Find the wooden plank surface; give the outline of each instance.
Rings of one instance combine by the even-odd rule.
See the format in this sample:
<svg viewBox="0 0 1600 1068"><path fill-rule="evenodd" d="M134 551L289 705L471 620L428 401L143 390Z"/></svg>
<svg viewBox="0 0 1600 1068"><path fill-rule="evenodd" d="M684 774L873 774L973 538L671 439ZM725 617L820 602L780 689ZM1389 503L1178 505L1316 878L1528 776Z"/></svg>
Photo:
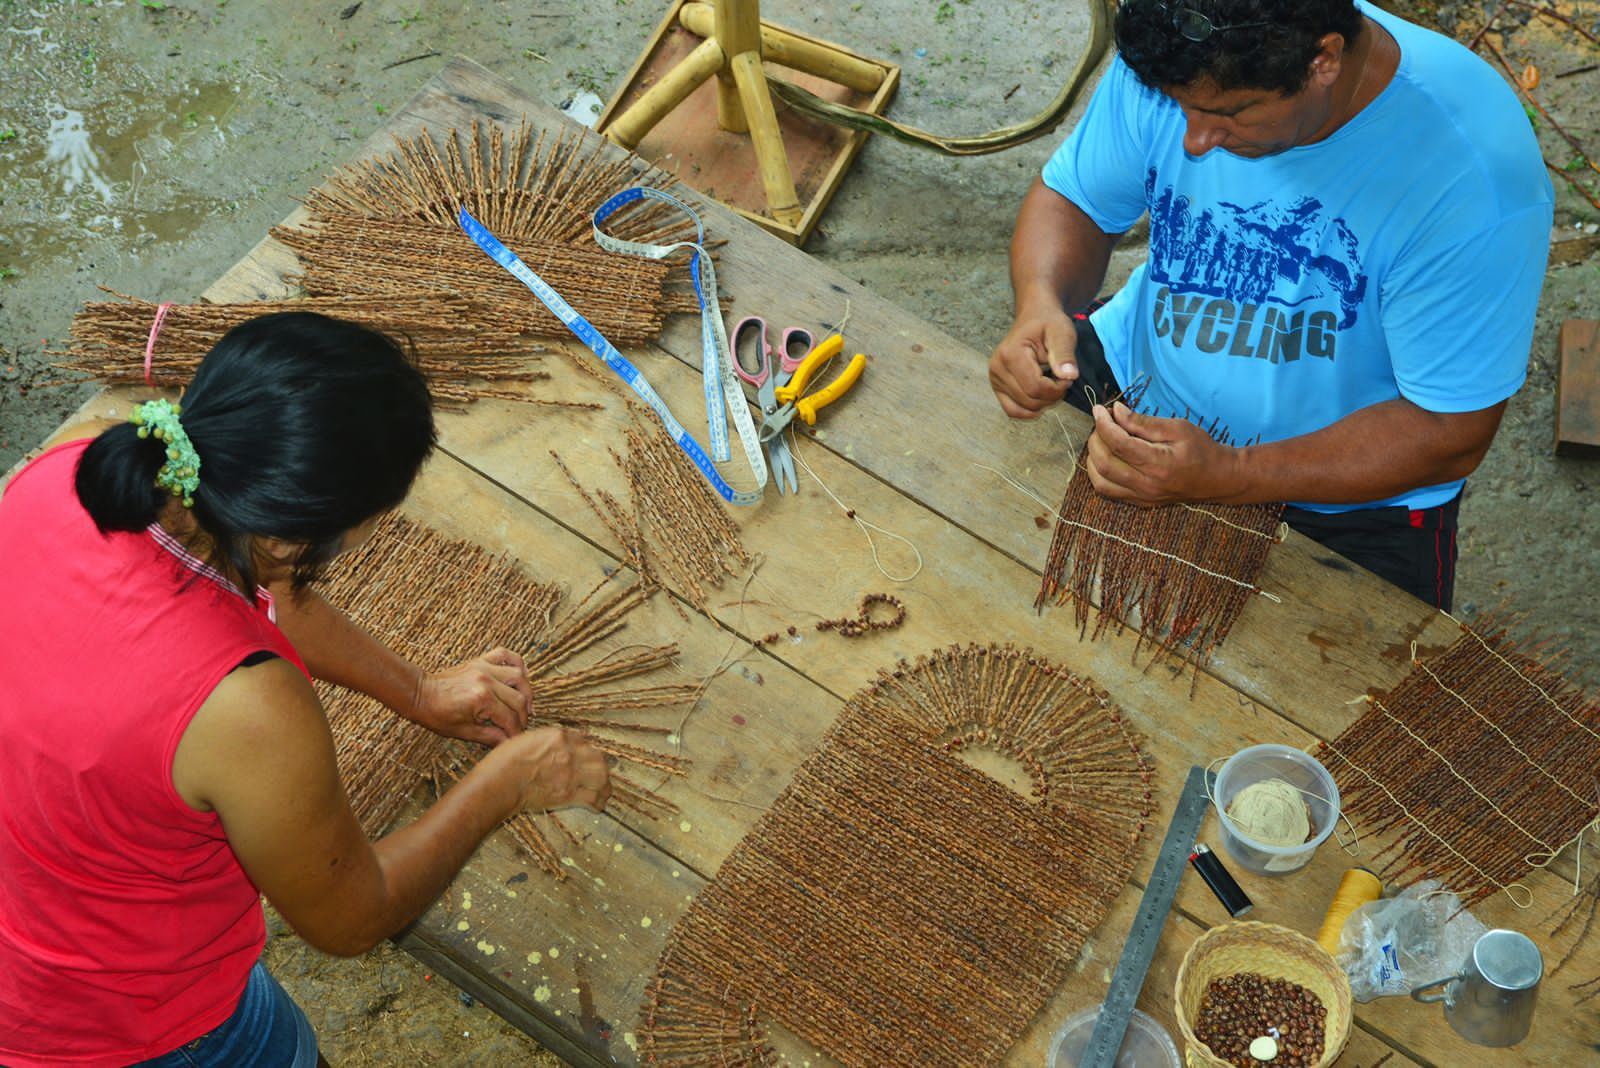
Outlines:
<svg viewBox="0 0 1600 1068"><path fill-rule="evenodd" d="M1557 384L1555 452L1562 455L1593 457L1600 454L1600 321L1569 319L1562 323L1558 343L1559 354Z"/></svg>
<svg viewBox="0 0 1600 1068"><path fill-rule="evenodd" d="M1041 651L1105 687L1144 734L1158 769L1158 816L1135 874L1054 999L1030 1026L1007 1063L1039 1065L1061 1020L1102 996L1185 770L1262 740L1307 745L1340 732L1361 710L1350 700L1404 676L1415 641L1425 653L1454 639L1454 623L1295 535L1275 549L1262 583L1282 601L1255 600L1199 680L1148 661L1129 633L1080 642L1067 609L1031 610L1050 533L1033 522L1046 508L1008 486L995 471L1031 485L1052 508L1063 493L1072 442L1081 442L1086 421L1070 411L1026 425L1004 419L984 380L985 357L722 209L701 204L712 237L725 238L719 271L736 316L758 312L777 325L825 326L848 316L847 343L873 356L862 385L824 416L820 438L797 441L797 453L857 515L905 537L921 551L922 572L898 586L878 571L861 531L803 470L800 492L734 514L759 568L710 597L708 616L655 597L614 643L678 641L684 675L716 678L677 737L694 770L661 789L682 807L682 819L655 823L624 813L575 819L585 836L560 884L525 866L504 836L496 836L408 937L407 945L576 1063L634 1063L639 1001L672 924L813 749L844 699L896 659L959 641L1013 641ZM607 400L604 412L555 411L493 401L441 420L443 449L405 509L419 520L527 561L534 575L582 588L617 565L617 548L548 457L553 447L588 487L620 488L606 445L618 442L623 417L615 400L559 358L547 394ZM1444 1024L1437 1009L1391 998L1357 1009L1358 1025L1342 1064L1437 1065L1584 1064L1599 1036L1593 1010L1575 1005L1565 977L1547 982L1533 1036L1511 1051L1469 1046ZM564 120L467 61L453 62L395 117L394 133L465 126L476 115L555 128ZM1234 871L1258 905L1254 917L1314 932L1342 869L1359 862L1327 846L1306 871L1270 880ZM1186 946L1224 915L1206 889L1186 879L1140 1003L1173 1033L1172 982ZM692 430L699 427L698 323L678 319L658 345L629 354ZM206 293L214 301L279 296L293 257L267 240ZM903 628L854 642L813 630L815 620L850 614L864 592L893 590L909 608ZM1475 910L1486 923L1528 930L1563 898L1556 874L1529 877L1539 905L1523 913L1499 897ZM892 573L909 574L916 561L903 544L878 536L881 563ZM1587 947L1570 968L1573 979L1600 974L1600 954ZM757 651L751 640L791 625L799 635ZM385 150L388 131L361 151ZM116 409L117 395L91 403Z"/></svg>

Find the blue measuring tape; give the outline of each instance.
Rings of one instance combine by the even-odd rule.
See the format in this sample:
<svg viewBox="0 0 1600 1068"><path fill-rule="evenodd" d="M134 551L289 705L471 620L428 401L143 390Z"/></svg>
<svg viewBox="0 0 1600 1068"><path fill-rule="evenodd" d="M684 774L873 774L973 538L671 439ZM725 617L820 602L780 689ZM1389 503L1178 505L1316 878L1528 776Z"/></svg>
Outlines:
<svg viewBox="0 0 1600 1068"><path fill-rule="evenodd" d="M685 212L695 223L697 239L704 239L699 217L684 203L658 190L636 186L611 197L594 212L593 226L597 242L611 251L660 259L681 248L692 249L691 273L702 314L703 375L714 454L720 441L722 459L728 457L727 431L721 417L725 402L730 409L758 486L752 491L735 490L721 477L707 453L674 416L643 374L590 323L464 208L458 209L458 222L464 232L494 261L520 281L637 395L656 414L674 440L723 499L736 505L750 505L761 501L768 478L759 440L743 394L735 378L716 294L714 270L699 241L652 245L624 241L603 233L599 224L626 204L648 199L667 203Z"/></svg>

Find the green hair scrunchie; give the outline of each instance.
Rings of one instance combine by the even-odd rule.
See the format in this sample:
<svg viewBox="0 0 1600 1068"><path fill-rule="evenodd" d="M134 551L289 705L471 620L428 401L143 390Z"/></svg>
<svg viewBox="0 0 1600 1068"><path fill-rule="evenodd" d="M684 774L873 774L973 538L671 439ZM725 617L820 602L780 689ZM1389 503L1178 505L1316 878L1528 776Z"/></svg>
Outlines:
<svg viewBox="0 0 1600 1068"><path fill-rule="evenodd" d="M169 491L181 500L184 507L193 507L193 496L198 488L201 460L179 420L181 407L162 398L145 402L130 412L129 421L138 427L137 434L141 439L151 437L166 443L166 458L155 479L155 485Z"/></svg>

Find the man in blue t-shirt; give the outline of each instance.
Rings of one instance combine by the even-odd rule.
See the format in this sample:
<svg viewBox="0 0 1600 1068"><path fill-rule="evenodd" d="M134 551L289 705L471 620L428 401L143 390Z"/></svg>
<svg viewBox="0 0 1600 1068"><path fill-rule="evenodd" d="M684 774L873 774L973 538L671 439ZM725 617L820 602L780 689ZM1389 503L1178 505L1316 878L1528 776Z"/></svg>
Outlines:
<svg viewBox="0 0 1600 1068"><path fill-rule="evenodd" d="M1006 414L1030 419L1063 397L1094 415L1087 470L1098 493L1137 503L1287 501L1289 525L1441 608L1449 608L1453 584L1455 519L1464 482L1489 448L1507 400L1523 383L1552 220L1553 193L1536 139L1511 89L1488 65L1457 43L1355 0L1123 0L1116 18L1117 52L1083 118L1024 197L1011 250L1016 320L990 359L990 381ZM1088 305L1102 284L1116 238L1149 213L1149 256L1119 292L1085 320L1069 313ZM1117 390L1143 387L1138 411L1095 403ZM1218 427L1232 445L1216 440L1201 427Z"/></svg>

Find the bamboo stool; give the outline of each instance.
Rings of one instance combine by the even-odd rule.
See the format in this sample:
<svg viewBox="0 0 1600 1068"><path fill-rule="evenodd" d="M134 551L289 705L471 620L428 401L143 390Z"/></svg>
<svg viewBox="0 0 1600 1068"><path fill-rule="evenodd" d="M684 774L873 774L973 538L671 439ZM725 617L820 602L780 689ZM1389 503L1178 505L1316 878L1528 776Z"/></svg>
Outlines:
<svg viewBox="0 0 1600 1068"><path fill-rule="evenodd" d="M767 83L769 62L818 80L857 106L881 115L898 81L899 66L858 56L841 47L761 21L758 0L677 0L630 74L604 110L596 126L609 140L649 158L671 154L678 160L681 180L709 192L682 168L686 161L713 181L726 180L731 168L749 171L748 163L734 158L727 145L701 139L720 130L740 135L753 152L760 183L759 198L718 196L736 210L797 245L805 239L866 136L791 117L779 120ZM716 127L708 131L691 130L688 125L709 126L709 115L689 115L648 151L640 147L653 130L714 77ZM673 62L674 39L686 32L700 41ZM790 143L810 139L811 145L787 144L779 125L787 127ZM800 168L791 168L791 155L801 158ZM797 127L816 126L815 135Z"/></svg>

